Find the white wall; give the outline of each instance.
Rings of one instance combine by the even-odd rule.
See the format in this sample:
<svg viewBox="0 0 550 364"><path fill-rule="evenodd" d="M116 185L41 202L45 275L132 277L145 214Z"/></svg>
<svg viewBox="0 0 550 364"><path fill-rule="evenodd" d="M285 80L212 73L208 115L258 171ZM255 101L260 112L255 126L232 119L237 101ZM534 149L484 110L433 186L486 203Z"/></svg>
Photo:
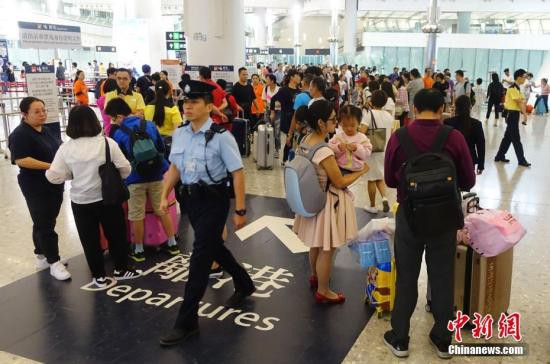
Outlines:
<svg viewBox="0 0 550 364"><path fill-rule="evenodd" d="M451 12L456 11L487 12L530 12L537 13L550 11L550 3L546 0L452 0L439 0L439 5L442 11L447 11ZM359 10L380 11L426 11L428 2L427 0L359 0Z"/></svg>

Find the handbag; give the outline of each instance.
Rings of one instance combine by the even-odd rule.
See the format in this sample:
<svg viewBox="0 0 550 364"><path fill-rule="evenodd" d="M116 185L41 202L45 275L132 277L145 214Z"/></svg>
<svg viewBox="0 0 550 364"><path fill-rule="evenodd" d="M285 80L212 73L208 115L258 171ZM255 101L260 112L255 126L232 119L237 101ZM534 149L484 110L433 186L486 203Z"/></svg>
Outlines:
<svg viewBox="0 0 550 364"><path fill-rule="evenodd" d="M101 179L101 188L103 200L103 205L112 206L120 205L129 199L129 191L122 178L119 171L114 163L112 162L111 157L109 144L107 138L105 138L105 163L97 168Z"/></svg>
<svg viewBox="0 0 550 364"><path fill-rule="evenodd" d="M385 151L386 141L386 128L377 128L376 122L372 111L370 111L371 117L371 122L372 128L367 128L366 135L369 139L372 145L372 153L383 152Z"/></svg>

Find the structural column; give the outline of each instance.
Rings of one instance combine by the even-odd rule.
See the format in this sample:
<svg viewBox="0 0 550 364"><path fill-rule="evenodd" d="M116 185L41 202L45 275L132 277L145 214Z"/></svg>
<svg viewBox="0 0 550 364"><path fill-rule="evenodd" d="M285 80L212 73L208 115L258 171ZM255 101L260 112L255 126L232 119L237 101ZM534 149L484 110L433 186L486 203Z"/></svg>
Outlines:
<svg viewBox="0 0 550 364"><path fill-rule="evenodd" d="M427 13L427 23L422 29L423 32L427 34L427 45L425 49L425 56L424 54L425 66L426 68L430 67L434 71L436 68L437 40L437 33L441 33L442 29L439 23L439 17L438 0L430 0Z"/></svg>
<svg viewBox="0 0 550 364"><path fill-rule="evenodd" d="M160 59L165 57L165 36L163 32L162 23L161 6L160 2L145 0L131 0L129 1L113 1L113 42L117 49L117 59L121 62L123 66L128 66L132 65L141 71L141 64L149 64L153 70L160 70Z"/></svg>
<svg viewBox="0 0 550 364"><path fill-rule="evenodd" d="M470 33L471 17L471 12L459 12L457 13L458 23L457 32L460 33Z"/></svg>
<svg viewBox="0 0 550 364"><path fill-rule="evenodd" d="M332 65L337 65L338 57L338 10L336 1L333 1L332 4L331 19L331 23L329 31L330 36L328 40L330 47L330 61Z"/></svg>
<svg viewBox="0 0 550 364"><path fill-rule="evenodd" d="M354 55L356 52L356 43L357 21L358 4L358 0L345 0L344 32L344 52L348 55Z"/></svg>
<svg viewBox="0 0 550 364"><path fill-rule="evenodd" d="M187 39L188 64L195 65L233 65L235 69L234 81L237 82L237 70L245 65L245 37L244 26L245 22L244 7L244 0L184 0L184 29Z"/></svg>
<svg viewBox="0 0 550 364"><path fill-rule="evenodd" d="M254 14L255 18L254 35L254 40L252 43L254 47L264 48L267 43L267 19L266 8L256 8Z"/></svg>

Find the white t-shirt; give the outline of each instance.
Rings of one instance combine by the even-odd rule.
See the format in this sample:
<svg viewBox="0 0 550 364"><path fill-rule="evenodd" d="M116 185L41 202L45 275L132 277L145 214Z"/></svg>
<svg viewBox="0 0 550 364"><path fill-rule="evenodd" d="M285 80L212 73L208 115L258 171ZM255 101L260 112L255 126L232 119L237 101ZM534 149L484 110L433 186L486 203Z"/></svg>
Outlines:
<svg viewBox="0 0 550 364"><path fill-rule="evenodd" d="M101 134L94 137L84 137L76 139L71 139L61 145L56 154L50 167L46 172L46 178L52 183L59 184L71 179L70 200L77 204L89 204L103 200L101 189L101 180L98 171L99 166L105 164L105 139ZM111 159L119 171L122 178L126 178L131 172L131 165L124 155L115 141L109 138L107 138L109 144Z"/></svg>
<svg viewBox="0 0 550 364"><path fill-rule="evenodd" d="M348 85L351 85L351 81L353 77L353 76L350 70L348 69L345 73L345 75L346 81Z"/></svg>
<svg viewBox="0 0 550 364"><path fill-rule="evenodd" d="M269 107L271 100L272 97L279 91L280 87L278 86L276 86L274 91L272 92L268 86L265 86L263 90L262 97L263 100L266 100L266 105ZM280 105L277 101L276 104L275 108L276 110L280 110Z"/></svg>
<svg viewBox="0 0 550 364"><path fill-rule="evenodd" d="M346 95L345 94L348 88L348 83L347 85L346 81L341 80L339 81L338 81L340 89L340 94L342 97Z"/></svg>
<svg viewBox="0 0 550 364"><path fill-rule="evenodd" d="M395 107L395 103L391 97L388 97L387 101L385 105L385 106L381 109L386 111L393 117L391 118L395 119L395 112L396 114Z"/></svg>
<svg viewBox="0 0 550 364"><path fill-rule="evenodd" d="M511 74L508 76L504 75L503 77L503 81L502 83L505 89L508 89L514 82L514 80ZM509 82L504 82L504 81L508 81Z"/></svg>

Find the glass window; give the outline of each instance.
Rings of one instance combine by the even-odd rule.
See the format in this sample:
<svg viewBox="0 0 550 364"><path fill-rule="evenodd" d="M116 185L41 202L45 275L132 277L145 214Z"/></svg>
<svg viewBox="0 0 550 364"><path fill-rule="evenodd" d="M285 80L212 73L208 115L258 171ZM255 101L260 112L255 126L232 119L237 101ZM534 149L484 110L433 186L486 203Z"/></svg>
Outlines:
<svg viewBox="0 0 550 364"><path fill-rule="evenodd" d="M397 50L397 66L401 68L405 67L410 70L410 48L408 47L398 47Z"/></svg>
<svg viewBox="0 0 550 364"><path fill-rule="evenodd" d="M384 59L383 68L382 72L386 74L390 74L395 66L399 66L398 62L397 61L397 48L395 47L386 47L385 50L384 55Z"/></svg>
<svg viewBox="0 0 550 364"><path fill-rule="evenodd" d="M502 72L504 68L501 63L502 61L502 54L503 50L499 49L490 49L489 52L488 68L488 72L495 72L500 76L498 77L502 77Z"/></svg>
<svg viewBox="0 0 550 364"><path fill-rule="evenodd" d="M489 82L490 78L488 70L489 58L489 49L476 49L475 66L475 73L474 78L482 78L486 87Z"/></svg>
<svg viewBox="0 0 550 364"><path fill-rule="evenodd" d="M415 68L419 70L421 74L423 73L424 55L424 49L419 47L413 47L412 49L411 47L410 64L410 69Z"/></svg>
<svg viewBox="0 0 550 364"><path fill-rule="evenodd" d="M515 64L514 69L517 69L522 68L528 70L529 68L529 50L518 50L516 51Z"/></svg>
<svg viewBox="0 0 550 364"><path fill-rule="evenodd" d="M513 74L515 65L515 57L516 51L514 50L503 50L502 53L502 60L501 71L507 68L511 69L510 70L510 73Z"/></svg>
<svg viewBox="0 0 550 364"><path fill-rule="evenodd" d="M448 48L439 48L437 54L437 69L442 71L443 70L447 68L449 68L449 53L450 49Z"/></svg>
<svg viewBox="0 0 550 364"><path fill-rule="evenodd" d="M535 75L538 73L542 65L544 59L545 53L545 51L539 50L532 50L530 51L529 52L529 59L528 70ZM550 56L550 55L547 51L547 56Z"/></svg>
<svg viewBox="0 0 550 364"><path fill-rule="evenodd" d="M462 69L462 55L463 49L453 48L450 49L449 58L449 68L453 77L454 77L454 72L457 70Z"/></svg>
<svg viewBox="0 0 550 364"><path fill-rule="evenodd" d="M476 71L475 73L476 55L476 49L462 49L462 70L464 70L467 77L473 82L475 79Z"/></svg>

